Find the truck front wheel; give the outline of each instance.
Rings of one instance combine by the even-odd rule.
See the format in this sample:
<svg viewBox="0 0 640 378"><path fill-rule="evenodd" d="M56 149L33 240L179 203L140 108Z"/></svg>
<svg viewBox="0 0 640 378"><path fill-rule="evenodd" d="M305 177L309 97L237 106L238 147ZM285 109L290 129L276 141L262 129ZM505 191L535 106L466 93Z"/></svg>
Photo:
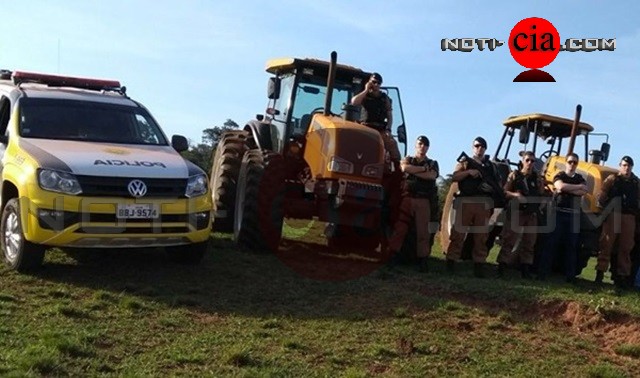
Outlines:
<svg viewBox="0 0 640 378"><path fill-rule="evenodd" d="M21 272L29 271L37 268L41 266L44 258L45 249L43 246L34 244L25 239L20 214L20 206L18 198L13 198L8 201L3 210L0 225L1 239L0 243L3 251L4 260L11 269Z"/></svg>

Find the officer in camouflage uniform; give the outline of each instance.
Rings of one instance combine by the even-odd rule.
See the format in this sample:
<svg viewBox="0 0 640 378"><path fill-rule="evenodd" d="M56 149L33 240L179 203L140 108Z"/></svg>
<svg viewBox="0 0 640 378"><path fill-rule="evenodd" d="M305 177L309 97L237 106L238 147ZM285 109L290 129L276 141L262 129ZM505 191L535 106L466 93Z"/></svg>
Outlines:
<svg viewBox="0 0 640 378"><path fill-rule="evenodd" d="M379 89L382 83L382 76L378 73L373 73L365 85L364 90L353 97L351 101L351 105L361 105L361 123L379 131L383 141L385 149L394 165L397 169L401 156L397 143L391 135L391 128L393 124L391 99L383 92Z"/></svg>
<svg viewBox="0 0 640 378"><path fill-rule="evenodd" d="M513 264L516 257L512 252L518 238L522 235L519 247L519 256L522 278L531 278L530 273L534 258L534 251L537 235L534 229L538 224L538 212L540 208L540 198L544 192L544 186L542 178L534 169L535 156L533 152L527 151L522 154L521 160L522 168L510 173L504 187L507 198L511 200L507 209L507 217L502 235L502 246L497 259L498 263L498 275L503 277L506 266Z"/></svg>
<svg viewBox="0 0 640 378"><path fill-rule="evenodd" d="M504 199L504 190L499 185L499 175L496 167L485 154L487 146L486 140L481 137L476 137L473 142L473 157L469 157L463 153L459 159L453 174L453 181L458 183L459 191L454 202L456 210L455 220L450 232L450 244L446 253L447 269L451 274L454 270L455 262L460 259L467 231L473 235L473 249L472 253L474 264L474 276L484 278L484 267L488 253L487 244L489 220L496 205L494 199L500 198Z"/></svg>
<svg viewBox="0 0 640 378"><path fill-rule="evenodd" d="M428 256L430 256L431 250L429 227L430 218L430 200L437 189L435 181L439 175L439 167L437 161L430 159L426 156L430 143L426 136L419 136L416 141L416 151L414 156L408 156L402 161L400 166L405 175L405 186L397 220L391 237L389 241L389 253L395 257L400 250L411 222L415 221L417 241L417 254L420 272L428 272Z"/></svg>
<svg viewBox="0 0 640 378"><path fill-rule="evenodd" d="M638 178L632 171L634 163L632 157L624 156L621 160L618 174L608 176L603 183L598 198L600 206L605 207L610 204L614 206L612 211L607 217L603 224L600 242L600 251L596 268L596 277L595 282L602 283L604 273L609 267L612 251L615 243L618 242L616 275L614 279L617 286L624 288L628 287L630 283L631 265L631 252L634 246L634 241L636 222L639 207L640 183Z"/></svg>

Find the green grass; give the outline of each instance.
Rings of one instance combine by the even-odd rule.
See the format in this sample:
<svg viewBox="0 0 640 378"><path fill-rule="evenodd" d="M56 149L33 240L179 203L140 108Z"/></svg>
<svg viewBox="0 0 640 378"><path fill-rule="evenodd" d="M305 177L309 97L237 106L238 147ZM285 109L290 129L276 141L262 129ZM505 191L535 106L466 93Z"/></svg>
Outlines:
<svg viewBox="0 0 640 378"><path fill-rule="evenodd" d="M432 272L424 275L407 265L391 272L368 261L356 261L312 253L322 249L320 231L314 228L303 237L284 244L282 257L236 251L228 235L214 235L214 249L199 266L171 265L159 250L98 253L80 263L60 251L49 251L44 269L33 275L20 275L0 267L0 375L23 376L105 375L110 376L320 376L359 377L380 376L568 376L611 377L640 375L639 321L640 303L638 293L617 293L610 285L600 288L583 279L577 286L565 284L559 276L545 283L521 280L514 271L504 279L473 279L471 264L461 263L455 276L445 275L441 251L433 251ZM292 227L300 238L300 227Z"/></svg>

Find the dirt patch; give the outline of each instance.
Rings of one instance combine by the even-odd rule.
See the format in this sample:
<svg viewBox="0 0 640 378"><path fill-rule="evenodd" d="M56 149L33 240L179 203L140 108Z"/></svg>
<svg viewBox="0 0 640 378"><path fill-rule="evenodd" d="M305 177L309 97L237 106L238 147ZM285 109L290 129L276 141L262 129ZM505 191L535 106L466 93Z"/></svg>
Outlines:
<svg viewBox="0 0 640 378"><path fill-rule="evenodd" d="M530 311L537 312L541 320L547 319L551 322L571 328L575 332L593 335L600 339L605 350L613 353L613 349L617 346L625 344L640 344L640 319L613 309L596 306L590 306L575 302L558 301L542 303L532 306Z"/></svg>
<svg viewBox="0 0 640 378"><path fill-rule="evenodd" d="M337 251L331 250L325 245L308 242L300 242L284 239L276 255L285 265L303 277L321 281L344 281L356 279L370 274L381 267L387 261L380 256L366 256L351 254L342 254Z"/></svg>
<svg viewBox="0 0 640 378"><path fill-rule="evenodd" d="M494 316L507 313L513 321L532 323L545 322L554 326L570 330L578 334L591 335L597 338L605 352L615 354L614 349L621 345L640 345L640 318L631 315L617 310L614 303L596 303L588 305L573 301L541 301L530 303L525 303L508 299L487 299L471 296L467 293L452 293L440 288L422 288L422 294L430 296L437 295L441 298L454 300L466 306L478 308ZM467 321L461 321L456 324L456 328L465 331L472 331L473 325Z"/></svg>

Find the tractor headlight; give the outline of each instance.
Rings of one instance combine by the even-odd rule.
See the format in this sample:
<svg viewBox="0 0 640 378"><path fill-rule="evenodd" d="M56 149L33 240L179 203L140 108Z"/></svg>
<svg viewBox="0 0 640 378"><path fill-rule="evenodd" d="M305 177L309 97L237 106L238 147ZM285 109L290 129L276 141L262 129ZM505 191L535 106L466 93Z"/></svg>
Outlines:
<svg viewBox="0 0 640 378"><path fill-rule="evenodd" d="M82 193L82 190L78 181L74 175L70 173L46 169L41 169L38 173L38 183L42 189L66 194L77 195Z"/></svg>
<svg viewBox="0 0 640 378"><path fill-rule="evenodd" d="M383 174L383 167L380 165L368 165L363 168L362 173L363 176L375 178L382 178Z"/></svg>
<svg viewBox="0 0 640 378"><path fill-rule="evenodd" d="M334 156L331 159L327 166L328 171L333 172L348 174L353 174L354 167L352 163L348 161Z"/></svg>
<svg viewBox="0 0 640 378"><path fill-rule="evenodd" d="M191 176L188 181L185 193L185 197L193 197L201 195L206 194L208 186L208 181L206 175L201 174L199 175Z"/></svg>

